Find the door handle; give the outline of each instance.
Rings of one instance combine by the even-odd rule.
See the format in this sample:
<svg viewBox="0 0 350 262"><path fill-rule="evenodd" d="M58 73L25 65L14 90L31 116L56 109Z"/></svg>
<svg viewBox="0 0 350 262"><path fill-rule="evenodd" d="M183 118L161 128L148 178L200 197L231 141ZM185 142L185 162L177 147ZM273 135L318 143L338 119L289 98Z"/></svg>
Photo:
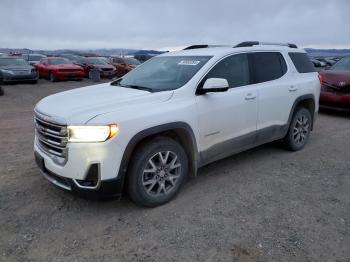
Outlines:
<svg viewBox="0 0 350 262"><path fill-rule="evenodd" d="M256 98L256 97L257 96L252 93L248 93L245 98L245 100L252 100Z"/></svg>
<svg viewBox="0 0 350 262"><path fill-rule="evenodd" d="M293 92L298 90L298 88L294 86L291 86L287 89L291 92Z"/></svg>

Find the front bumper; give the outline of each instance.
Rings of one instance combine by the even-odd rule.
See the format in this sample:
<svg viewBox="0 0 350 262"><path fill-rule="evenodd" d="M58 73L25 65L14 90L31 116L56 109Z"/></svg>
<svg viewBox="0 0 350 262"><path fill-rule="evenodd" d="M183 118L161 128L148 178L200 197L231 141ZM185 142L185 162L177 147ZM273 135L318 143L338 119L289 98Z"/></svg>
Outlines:
<svg viewBox="0 0 350 262"><path fill-rule="evenodd" d="M25 81L37 81L38 79L38 74L36 73L22 75L12 74L7 74L3 73L2 76L2 81L4 82L8 82Z"/></svg>
<svg viewBox="0 0 350 262"><path fill-rule="evenodd" d="M108 198L119 198L122 196L123 186L123 179L118 178L100 181L97 188L93 190L80 187L74 179L63 177L56 174L47 169L45 165L45 162L41 156L37 153L35 153L35 159L38 166L43 176L50 182L58 187L71 192L75 194L83 197L95 199Z"/></svg>
<svg viewBox="0 0 350 262"><path fill-rule="evenodd" d="M99 197L112 197L121 196L123 185L123 176L119 175L119 168L122 157L122 148L112 140L101 143L72 143L67 147L68 151L67 158L64 164L60 164L55 161L54 157L42 150L36 138L35 137L34 150L36 162L42 173L49 181L59 187L83 196L96 198ZM99 166L95 178L96 183L92 185L86 185L91 179L91 166Z"/></svg>
<svg viewBox="0 0 350 262"><path fill-rule="evenodd" d="M329 92L321 92L320 99L320 108L333 110L338 111L346 112L350 112L350 94L337 94Z"/></svg>
<svg viewBox="0 0 350 262"><path fill-rule="evenodd" d="M84 71L70 72L61 72L59 71L55 73L55 77L58 79L80 79L84 78L85 74Z"/></svg>
<svg viewBox="0 0 350 262"><path fill-rule="evenodd" d="M100 71L100 76L103 78L111 78L116 76L117 75L117 71L102 71L104 70Z"/></svg>

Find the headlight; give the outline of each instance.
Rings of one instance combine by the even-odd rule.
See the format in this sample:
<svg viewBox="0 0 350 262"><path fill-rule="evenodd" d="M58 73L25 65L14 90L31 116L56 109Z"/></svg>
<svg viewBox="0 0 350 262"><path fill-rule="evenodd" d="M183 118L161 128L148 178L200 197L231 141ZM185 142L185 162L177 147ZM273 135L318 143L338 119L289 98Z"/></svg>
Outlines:
<svg viewBox="0 0 350 262"><path fill-rule="evenodd" d="M113 124L114 125L100 126L68 126L68 137L69 135L68 141L71 142L102 142L107 140L117 135L119 131L119 129L117 125Z"/></svg>
<svg viewBox="0 0 350 262"><path fill-rule="evenodd" d="M3 70L0 70L4 73L10 74L14 74L14 72L10 70L1 69Z"/></svg>

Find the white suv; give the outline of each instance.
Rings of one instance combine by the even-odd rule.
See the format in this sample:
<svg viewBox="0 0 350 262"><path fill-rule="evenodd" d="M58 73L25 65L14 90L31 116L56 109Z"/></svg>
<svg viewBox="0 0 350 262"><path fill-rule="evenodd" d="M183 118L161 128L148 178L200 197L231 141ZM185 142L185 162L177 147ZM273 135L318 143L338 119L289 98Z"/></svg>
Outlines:
<svg viewBox="0 0 350 262"><path fill-rule="evenodd" d="M320 82L312 64L304 51L291 44L265 44L257 42L244 42L234 47L226 46L192 46L181 51L162 54L146 62L116 81L67 91L44 98L35 107L36 136L34 146L36 161L44 176L59 187L85 195L108 196L120 196L125 189L135 203L150 207L160 205L173 198L189 175L194 176L198 168L208 163L259 145L281 139L288 149L295 151L302 149L308 140L318 108Z"/></svg>

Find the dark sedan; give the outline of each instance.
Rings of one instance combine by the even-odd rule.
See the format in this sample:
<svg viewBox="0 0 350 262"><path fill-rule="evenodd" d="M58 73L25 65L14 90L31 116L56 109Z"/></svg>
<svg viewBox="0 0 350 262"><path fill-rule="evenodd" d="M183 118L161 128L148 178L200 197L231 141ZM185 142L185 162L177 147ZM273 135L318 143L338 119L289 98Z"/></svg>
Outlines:
<svg viewBox="0 0 350 262"><path fill-rule="evenodd" d="M38 74L36 69L28 64L23 58L13 57L0 57L0 82L7 83L5 82L25 81L29 81L35 83L37 82L38 78Z"/></svg>
<svg viewBox="0 0 350 262"><path fill-rule="evenodd" d="M116 68L112 65L108 63L107 63L105 59L100 57L88 57L83 59L79 62L75 64L82 66L84 69L85 73L87 77L92 78L92 69L98 69L102 78L112 78L116 76L117 72Z"/></svg>

